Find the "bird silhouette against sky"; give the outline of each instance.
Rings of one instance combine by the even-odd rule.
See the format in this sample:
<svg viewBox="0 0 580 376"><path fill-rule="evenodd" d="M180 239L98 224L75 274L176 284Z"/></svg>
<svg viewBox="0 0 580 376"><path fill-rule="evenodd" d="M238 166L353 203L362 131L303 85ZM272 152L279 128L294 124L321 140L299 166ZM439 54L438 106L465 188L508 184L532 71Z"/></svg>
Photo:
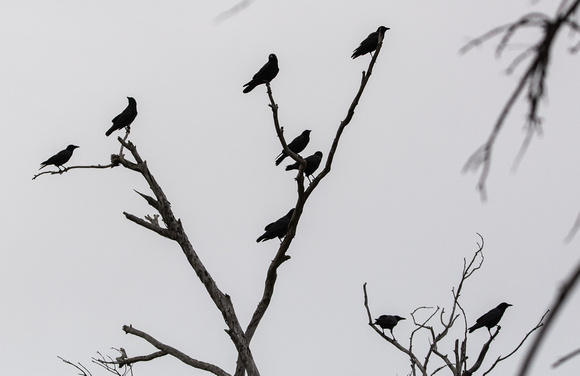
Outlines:
<svg viewBox="0 0 580 376"><path fill-rule="evenodd" d="M397 315L382 315L378 317L380 318L375 319L375 321L374 325L378 325L382 330L384 335L384 329L389 329L394 339L394 335L392 331L393 329L397 324L400 320L404 320L406 319Z"/></svg>
<svg viewBox="0 0 580 376"><path fill-rule="evenodd" d="M293 152L297 154L304 150L308 144L310 140L310 134L311 130L305 130L300 135L295 138L287 145L289 149ZM276 166L277 166L288 156L284 150L278 155L278 156L275 162Z"/></svg>
<svg viewBox="0 0 580 376"><path fill-rule="evenodd" d="M277 58L275 54L270 54L267 63L253 76L252 80L244 85L243 93L248 93L254 89L257 85L268 83L276 77L279 71Z"/></svg>
<svg viewBox="0 0 580 376"><path fill-rule="evenodd" d="M503 302L493 309L483 315L476 320L476 324L469 328L469 334L476 330L482 327L486 326L489 332L492 327L497 326L506 309L513 305Z"/></svg>
<svg viewBox="0 0 580 376"><path fill-rule="evenodd" d="M256 241L259 242L269 240L278 237L280 240L286 235L290 221L294 212L294 209L291 209L285 216L269 224L265 228L265 233L259 237Z"/></svg>
<svg viewBox="0 0 580 376"><path fill-rule="evenodd" d="M372 53L378 46L379 34L382 34L384 38L384 33L388 30L390 30L390 28L384 26L380 26L376 31L368 35L366 39L361 42L359 46L353 51L352 58L354 59L360 56L364 55L368 53Z"/></svg>
<svg viewBox="0 0 580 376"><path fill-rule="evenodd" d="M137 116L137 105L135 99L131 97L127 97L129 103L127 107L118 115L112 120L113 124L110 129L105 133L107 137L115 131L123 128L127 128L129 130L131 124Z"/></svg>
<svg viewBox="0 0 580 376"><path fill-rule="evenodd" d="M59 152L51 157L45 161L41 163L41 169L49 165L53 165L57 167L60 172L60 166L69 161L73 154L74 149L80 147L72 144L67 146L67 148Z"/></svg>
<svg viewBox="0 0 580 376"><path fill-rule="evenodd" d="M306 163L306 167L305 167L303 172L308 178L311 183L310 177L318 168L321 162L323 156L323 152L317 151L312 155L305 158ZM299 161L285 167L285 171L295 170L299 169L300 165Z"/></svg>

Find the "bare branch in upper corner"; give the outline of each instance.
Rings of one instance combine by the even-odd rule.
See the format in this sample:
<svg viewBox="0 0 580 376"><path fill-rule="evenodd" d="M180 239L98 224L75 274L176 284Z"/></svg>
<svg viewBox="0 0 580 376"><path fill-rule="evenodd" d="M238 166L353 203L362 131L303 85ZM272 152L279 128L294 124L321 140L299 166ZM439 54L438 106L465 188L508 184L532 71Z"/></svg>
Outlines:
<svg viewBox="0 0 580 376"><path fill-rule="evenodd" d="M578 26L572 19L575 11L580 3L580 0L576 0L570 3L564 0L553 17L537 12L525 15L515 22L495 28L479 37L472 40L460 49L460 53L464 53L498 35L504 34L496 48L496 56L500 56L518 30L525 28L533 28L538 29L542 32L542 36L535 44L518 55L509 66L507 70L508 75L526 60L530 60L524 73L500 113L486 142L469 157L463 168L463 172L481 170L477 188L483 201L487 200L486 183L490 168L493 147L497 138L505 123L506 119L518 99L527 91L526 99L528 104L526 120L527 135L523 142L515 162L515 167L524 155L531 141L533 135L541 132L541 119L539 115L540 101L545 97L548 66L552 55L552 48L560 31L565 28L574 33L580 33Z"/></svg>

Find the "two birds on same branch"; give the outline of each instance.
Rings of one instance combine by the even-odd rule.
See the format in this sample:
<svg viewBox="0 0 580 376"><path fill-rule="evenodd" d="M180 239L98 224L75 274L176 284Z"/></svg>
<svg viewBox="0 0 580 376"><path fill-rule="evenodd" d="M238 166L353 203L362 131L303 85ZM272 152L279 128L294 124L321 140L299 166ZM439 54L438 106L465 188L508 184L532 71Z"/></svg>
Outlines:
<svg viewBox="0 0 580 376"><path fill-rule="evenodd" d="M479 328L486 327L490 331L494 327L498 325L506 309L513 305L503 302L496 307L483 315L477 319L475 324L468 329L468 332L471 333ZM381 315L375 321L373 325L378 325L382 330L384 335L384 329L389 329L394 339L394 336L392 330L400 320L405 320L405 318L395 315Z"/></svg>
<svg viewBox="0 0 580 376"><path fill-rule="evenodd" d="M118 115L112 120L113 125L106 131L105 135L108 136L117 130L125 128L129 131L131 123L134 121L137 115L137 105L135 99L131 97L127 97L128 101L128 106ZM74 149L80 147L71 144L65 149L54 155L45 161L41 163L41 169L49 165L54 165L61 171L60 167L64 164L69 161L73 154Z"/></svg>

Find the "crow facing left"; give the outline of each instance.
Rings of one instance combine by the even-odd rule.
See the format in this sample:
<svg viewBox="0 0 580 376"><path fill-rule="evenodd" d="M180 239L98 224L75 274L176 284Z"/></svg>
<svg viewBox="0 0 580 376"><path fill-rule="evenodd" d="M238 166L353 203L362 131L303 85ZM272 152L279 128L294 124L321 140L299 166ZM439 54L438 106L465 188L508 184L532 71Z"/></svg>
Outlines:
<svg viewBox="0 0 580 376"><path fill-rule="evenodd" d="M59 152L51 157L45 161L41 163L41 169L49 165L53 165L57 167L61 172L60 166L69 161L72 156L74 149L80 147L72 144L67 146L67 148Z"/></svg>
<svg viewBox="0 0 580 376"><path fill-rule="evenodd" d="M281 240L287 233L289 224L294 212L294 209L291 209L285 216L269 224L265 228L265 233L259 237L256 241L259 242L268 240L273 239L277 237Z"/></svg>

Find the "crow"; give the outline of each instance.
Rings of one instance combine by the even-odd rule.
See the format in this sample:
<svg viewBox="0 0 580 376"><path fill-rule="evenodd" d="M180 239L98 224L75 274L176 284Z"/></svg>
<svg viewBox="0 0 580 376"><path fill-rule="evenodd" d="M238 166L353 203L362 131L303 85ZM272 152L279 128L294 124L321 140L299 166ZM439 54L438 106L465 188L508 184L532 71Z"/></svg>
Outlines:
<svg viewBox="0 0 580 376"><path fill-rule="evenodd" d="M379 34L384 35L385 31L390 30L390 28L384 26L380 26L376 31L368 35L366 39L361 42L359 46L353 51L352 58L353 59L366 54L370 52L372 56L372 52L375 51L378 45L379 38Z"/></svg>
<svg viewBox="0 0 580 376"><path fill-rule="evenodd" d="M291 209L285 216L281 218L276 221L269 224L265 227L265 233L256 240L259 244L259 242L268 240L273 239L277 237L281 240L286 234L288 229L289 223L294 213L294 209Z"/></svg>
<svg viewBox="0 0 580 376"><path fill-rule="evenodd" d="M53 165L57 167L60 172L60 166L69 161L73 153L74 149L80 147L72 144L67 146L67 148L59 152L51 157L45 161L41 163L41 169L49 165Z"/></svg>
<svg viewBox="0 0 580 376"><path fill-rule="evenodd" d="M310 140L309 136L311 131L312 130L305 130L298 136L294 139L287 145L289 149L293 152L297 154L304 150L308 144ZM283 150L278 156L275 162L276 166L277 166L288 156L284 150Z"/></svg>
<svg viewBox="0 0 580 376"><path fill-rule="evenodd" d="M107 137L113 132L120 129L125 128L129 128L131 124L137 116L137 107L135 99L131 97L127 97L129 103L127 107L123 111L123 112L118 115L112 120L113 124L109 130L105 133Z"/></svg>
<svg viewBox="0 0 580 376"><path fill-rule="evenodd" d="M243 92L248 93L254 89L257 85L268 83L276 77L279 71L277 58L275 54L270 54L267 63L253 76L252 80L245 84Z"/></svg>
<svg viewBox="0 0 580 376"><path fill-rule="evenodd" d="M310 176L316 171L320 164L323 156L322 152L318 151L312 155L305 158L306 166L304 170L304 173L308 178L310 182ZM292 170L299 169L300 165L300 162L294 162L296 163L286 166L285 170L288 171Z"/></svg>
<svg viewBox="0 0 580 376"><path fill-rule="evenodd" d="M397 325L398 321L403 320L405 320L405 318L395 315L382 315L377 319L375 319L375 321L374 325L379 325L381 328L384 335L384 329L389 329L394 339L393 331L392 333L393 328Z"/></svg>
<svg viewBox="0 0 580 376"><path fill-rule="evenodd" d="M488 332L490 329L498 324L506 309L513 305L503 302L496 307L480 317L473 326L468 329L470 333L484 326L488 328Z"/></svg>

